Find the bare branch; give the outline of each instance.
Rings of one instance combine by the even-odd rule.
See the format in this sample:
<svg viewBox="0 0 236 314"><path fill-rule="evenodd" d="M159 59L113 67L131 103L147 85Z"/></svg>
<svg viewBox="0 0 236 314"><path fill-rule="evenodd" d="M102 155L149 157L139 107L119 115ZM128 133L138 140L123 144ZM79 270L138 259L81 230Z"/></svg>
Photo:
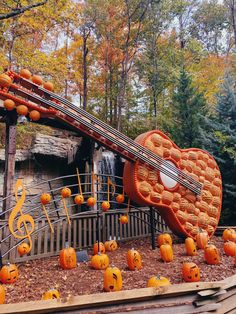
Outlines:
<svg viewBox="0 0 236 314"><path fill-rule="evenodd" d="M0 14L0 20L2 20L10 18L21 14L25 12L26 11L31 10L33 8L41 6L47 3L48 1L49 0L44 0L44 1L30 5L22 7L19 7L14 9L13 8L11 12L4 14Z"/></svg>

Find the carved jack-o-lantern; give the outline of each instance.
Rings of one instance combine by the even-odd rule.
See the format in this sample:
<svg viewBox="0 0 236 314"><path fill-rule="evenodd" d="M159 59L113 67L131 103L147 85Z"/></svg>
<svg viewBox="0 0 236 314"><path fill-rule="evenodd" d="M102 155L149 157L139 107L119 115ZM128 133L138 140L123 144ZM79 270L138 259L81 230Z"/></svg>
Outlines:
<svg viewBox="0 0 236 314"><path fill-rule="evenodd" d="M101 242L100 241L98 245L98 242L96 242L93 247L93 251L94 255L98 254L99 251L101 254L104 254L106 250L105 251L105 247L103 243Z"/></svg>
<svg viewBox="0 0 236 314"><path fill-rule="evenodd" d="M197 250L195 242L192 238L189 237L185 239L185 244L186 252L188 256L193 256L197 255Z"/></svg>
<svg viewBox="0 0 236 314"><path fill-rule="evenodd" d="M29 253L30 251L30 247L28 243L24 242L20 244L17 249L20 256L22 256Z"/></svg>
<svg viewBox="0 0 236 314"><path fill-rule="evenodd" d="M60 251L59 260L59 265L64 269L70 269L75 268L77 264L76 255L75 249L72 247L66 247Z"/></svg>
<svg viewBox="0 0 236 314"><path fill-rule="evenodd" d="M0 281L3 283L7 284L16 282L19 276L17 265L8 263L7 265L3 266L0 272Z"/></svg>
<svg viewBox="0 0 236 314"><path fill-rule="evenodd" d="M149 279L147 283L147 287L157 287L169 285L171 284L169 280L165 277L157 275L158 276L154 276Z"/></svg>
<svg viewBox="0 0 236 314"><path fill-rule="evenodd" d="M60 298L60 294L59 294L58 290L54 289L51 289L47 291L42 295L42 299L45 300L54 299L58 299Z"/></svg>
<svg viewBox="0 0 236 314"><path fill-rule="evenodd" d="M99 253L97 254L92 256L91 263L91 265L93 268L98 270L105 269L109 266L109 258L107 254L103 254Z"/></svg>
<svg viewBox="0 0 236 314"><path fill-rule="evenodd" d="M136 270L136 269L140 270L142 267L142 259L140 253L136 250L132 248L132 249L127 252L127 260L128 268L131 270Z"/></svg>
<svg viewBox="0 0 236 314"><path fill-rule="evenodd" d="M111 241L106 241L105 244L105 250L108 251L114 251L116 250L118 246L116 241L114 240L109 240Z"/></svg>
<svg viewBox="0 0 236 314"><path fill-rule="evenodd" d="M104 290L109 292L112 291L120 291L122 288L122 278L121 271L116 267L109 267L105 270L104 275Z"/></svg>
<svg viewBox="0 0 236 314"><path fill-rule="evenodd" d="M206 246L204 250L204 256L207 263L208 264L212 265L219 264L220 262L220 255L219 251L216 247L215 245L210 244Z"/></svg>
<svg viewBox="0 0 236 314"><path fill-rule="evenodd" d="M198 267L195 263L191 262L184 262L182 268L182 275L185 282L196 282L200 281L200 271Z"/></svg>

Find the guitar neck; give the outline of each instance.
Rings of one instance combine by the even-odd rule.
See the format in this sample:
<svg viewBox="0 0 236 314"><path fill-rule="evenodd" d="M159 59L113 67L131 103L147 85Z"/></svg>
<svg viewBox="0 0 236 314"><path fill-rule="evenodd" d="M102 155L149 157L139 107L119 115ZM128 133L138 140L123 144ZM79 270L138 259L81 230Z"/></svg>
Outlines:
<svg viewBox="0 0 236 314"><path fill-rule="evenodd" d="M20 96L21 97L46 108L53 108L56 110L55 115L58 118L63 120L104 146L118 153L123 157L133 162L138 161L154 169L161 171L171 178L175 180L195 193L200 195L201 189L201 184L182 171L173 167L160 157L115 129L95 117L67 100L23 78L14 72L14 82L10 87L9 91Z"/></svg>

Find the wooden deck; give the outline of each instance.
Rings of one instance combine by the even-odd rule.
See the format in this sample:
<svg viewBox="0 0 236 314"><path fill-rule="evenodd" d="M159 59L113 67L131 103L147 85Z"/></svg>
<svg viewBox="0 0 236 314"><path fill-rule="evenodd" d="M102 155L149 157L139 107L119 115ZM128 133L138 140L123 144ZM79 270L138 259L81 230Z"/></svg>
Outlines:
<svg viewBox="0 0 236 314"><path fill-rule="evenodd" d="M96 313L120 313L153 314L175 314L179 313L183 314L198 313L214 313L221 314L226 313L231 314L236 313L236 275L222 281L212 282L187 283L158 288L146 288L130 290L126 290L118 292L94 294L89 295L75 296L65 299L29 302L14 304L5 304L0 306L0 313L9 314L13 314L24 313L28 314L51 313L85 313L89 314Z"/></svg>

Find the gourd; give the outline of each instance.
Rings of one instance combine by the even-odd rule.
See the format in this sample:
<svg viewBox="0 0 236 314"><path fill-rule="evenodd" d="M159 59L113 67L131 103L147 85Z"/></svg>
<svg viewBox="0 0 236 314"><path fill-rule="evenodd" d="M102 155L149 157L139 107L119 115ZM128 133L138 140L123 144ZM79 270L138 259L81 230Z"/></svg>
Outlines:
<svg viewBox="0 0 236 314"><path fill-rule="evenodd" d="M96 242L93 247L93 252L95 256L96 253L97 255L99 251L101 254L104 254L106 250L105 251L105 247L103 243L101 242L100 241L98 245L98 242Z"/></svg>
<svg viewBox="0 0 236 314"><path fill-rule="evenodd" d="M119 219L121 224L127 224L129 220L127 215L122 215Z"/></svg>
<svg viewBox="0 0 236 314"><path fill-rule="evenodd" d="M196 239L197 247L201 249L204 249L207 244L209 240L209 236L207 232L202 230L201 229L197 235L196 234Z"/></svg>
<svg viewBox="0 0 236 314"><path fill-rule="evenodd" d="M172 246L168 244L164 244L160 246L160 253L161 257L164 262L171 262L174 258Z"/></svg>
<svg viewBox="0 0 236 314"><path fill-rule="evenodd" d="M60 297L60 294L58 290L54 289L51 289L47 291L42 295L42 300L57 299L61 298Z"/></svg>
<svg viewBox="0 0 236 314"><path fill-rule="evenodd" d="M11 111L16 107L16 106L14 101L10 99L6 99L3 103L4 106L6 110Z"/></svg>
<svg viewBox="0 0 236 314"><path fill-rule="evenodd" d="M42 204L44 205L48 204L51 200L51 197L49 193L43 193L40 198Z"/></svg>
<svg viewBox="0 0 236 314"><path fill-rule="evenodd" d="M84 202L84 198L82 194L78 194L80 195L76 195L74 198L74 200L75 204L80 205Z"/></svg>
<svg viewBox="0 0 236 314"><path fill-rule="evenodd" d="M220 254L218 249L217 249L215 245L209 244L205 247L204 252L204 256L207 263L208 264L212 265L219 264L220 262Z"/></svg>
<svg viewBox="0 0 236 314"><path fill-rule="evenodd" d="M117 250L118 246L116 241L114 240L109 240L111 241L106 241L104 245L105 245L105 250L108 251L113 251Z"/></svg>
<svg viewBox="0 0 236 314"><path fill-rule="evenodd" d="M63 198L67 198L71 196L71 192L70 188L66 187L61 190L61 195Z"/></svg>
<svg viewBox="0 0 236 314"><path fill-rule="evenodd" d="M105 269L109 266L109 258L107 254L103 254L99 253L97 254L92 256L91 263L91 265L93 268L98 270Z"/></svg>
<svg viewBox="0 0 236 314"><path fill-rule="evenodd" d="M157 242L159 247L164 244L167 244L172 245L172 236L171 238L170 234L166 233L165 233L158 235L157 240Z"/></svg>
<svg viewBox="0 0 236 314"><path fill-rule="evenodd" d="M142 267L142 260L141 256L139 252L133 248L127 252L127 260L128 268L131 270L136 270L136 269L140 270Z"/></svg>
<svg viewBox="0 0 236 314"><path fill-rule="evenodd" d="M8 284L16 282L19 276L19 274L17 266L14 264L7 263L5 266L3 266L0 272L0 281L5 284Z"/></svg>
<svg viewBox="0 0 236 314"><path fill-rule="evenodd" d="M103 201L101 206L103 211L105 212L109 210L110 208L110 203L107 201Z"/></svg>
<svg viewBox="0 0 236 314"><path fill-rule="evenodd" d="M185 246L186 252L188 256L193 256L197 255L197 250L195 242L191 237L189 237L185 239Z"/></svg>
<svg viewBox="0 0 236 314"><path fill-rule="evenodd" d="M18 106L17 106L16 110L19 115L21 115L26 116L28 113L28 107L24 105L20 105Z"/></svg>
<svg viewBox="0 0 236 314"><path fill-rule="evenodd" d="M119 203L123 203L125 199L125 198L123 194L118 194L116 197L116 202Z"/></svg>
<svg viewBox="0 0 236 314"><path fill-rule="evenodd" d="M41 117L41 116L40 112L36 110L32 110L31 112L30 110L29 116L32 121L38 121Z"/></svg>
<svg viewBox="0 0 236 314"><path fill-rule="evenodd" d="M147 283L147 287L158 287L162 286L171 285L170 281L166 277L158 275L157 276L153 276L149 279Z"/></svg>
<svg viewBox="0 0 236 314"><path fill-rule="evenodd" d="M226 241L228 242L225 242L223 247L224 251L227 256L232 256L232 257L236 255L236 243L235 243L231 241Z"/></svg>
<svg viewBox="0 0 236 314"><path fill-rule="evenodd" d="M29 253L30 249L30 247L28 243L24 242L20 244L17 249L20 256L22 256Z"/></svg>
<svg viewBox="0 0 236 314"><path fill-rule="evenodd" d="M199 268L195 263L191 262L184 262L182 268L182 276L185 282L196 282L200 281L200 272Z"/></svg>
<svg viewBox="0 0 236 314"><path fill-rule="evenodd" d="M96 203L96 198L92 197L89 197L87 200L87 204L89 207L93 207Z"/></svg>

